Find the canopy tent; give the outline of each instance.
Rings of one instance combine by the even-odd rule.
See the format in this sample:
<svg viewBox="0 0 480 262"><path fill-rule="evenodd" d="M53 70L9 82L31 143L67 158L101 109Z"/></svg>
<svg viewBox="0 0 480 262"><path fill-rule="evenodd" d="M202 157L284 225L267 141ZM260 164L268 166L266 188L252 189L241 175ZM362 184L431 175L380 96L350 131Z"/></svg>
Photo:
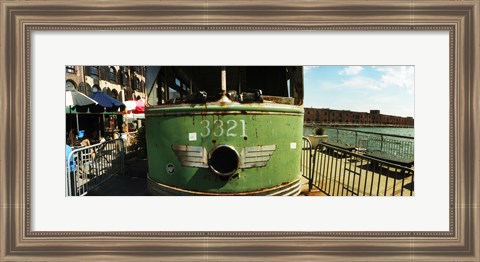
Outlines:
<svg viewBox="0 0 480 262"><path fill-rule="evenodd" d="M143 99L138 99L140 100L131 100L125 101L125 104L127 111L131 111L131 113L136 114L143 114L145 111L145 104Z"/></svg>
<svg viewBox="0 0 480 262"><path fill-rule="evenodd" d="M79 127L78 112L80 112L84 110L86 111L91 107L95 107L98 103L94 100L80 92L72 88L67 88L66 91L66 109L67 113L75 113L76 115L76 120L77 132L80 130Z"/></svg>
<svg viewBox="0 0 480 262"><path fill-rule="evenodd" d="M67 129L74 128L73 121L76 121L76 134L78 134L85 129L85 134L91 134L95 132L101 136L105 131L105 117L112 118L109 116L118 116L122 114L118 111L119 109L123 111L125 109L125 105L121 102L110 96L102 92L94 92L91 97L89 97L73 88L67 88L66 97L66 109L67 119L70 119L70 125L67 124ZM114 124L118 123L119 126L123 121L117 122L117 117ZM67 115L75 115L75 119ZM81 121L84 125L79 125ZM115 127L110 125L110 128Z"/></svg>
<svg viewBox="0 0 480 262"><path fill-rule="evenodd" d="M82 93L72 88L66 90L66 107L69 107L74 109L78 107L84 107L93 106L98 104L98 102L89 97Z"/></svg>
<svg viewBox="0 0 480 262"><path fill-rule="evenodd" d="M125 115L127 123L128 125L128 123L132 123L138 120L145 120L145 115L144 113L138 114L134 114L131 112L127 114L125 114Z"/></svg>
<svg viewBox="0 0 480 262"><path fill-rule="evenodd" d="M125 108L125 104L106 94L102 92L94 92L91 97L94 100L98 102L98 106L97 104L93 109L92 112L116 112L119 108L122 112Z"/></svg>
<svg viewBox="0 0 480 262"><path fill-rule="evenodd" d="M141 120L145 120L145 104L143 99L138 99L140 100L131 100L125 101L126 108L127 112L125 120L127 121L127 129L130 131L131 128L129 124L130 123L134 124L135 121L139 125L132 128L136 129L141 126Z"/></svg>

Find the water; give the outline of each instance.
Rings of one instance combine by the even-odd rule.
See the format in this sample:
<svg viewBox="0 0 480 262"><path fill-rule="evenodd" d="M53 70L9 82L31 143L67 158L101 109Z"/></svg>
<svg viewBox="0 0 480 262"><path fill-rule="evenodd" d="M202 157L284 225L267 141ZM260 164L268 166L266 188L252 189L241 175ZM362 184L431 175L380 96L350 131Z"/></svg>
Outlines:
<svg viewBox="0 0 480 262"><path fill-rule="evenodd" d="M348 129L346 130L338 130L334 128L325 128L325 133L328 137L327 141L338 142L353 145L360 148L364 148L370 151L379 151L396 156L406 158L413 157L414 151L414 139L393 137L384 135L397 135L414 138L414 128L400 128L378 127L346 127L338 129ZM310 127L304 127L304 135L307 136L314 133L314 128ZM362 131L376 133L374 134L362 133ZM353 131L346 131L348 130L355 130ZM384 134L383 136L377 134Z"/></svg>

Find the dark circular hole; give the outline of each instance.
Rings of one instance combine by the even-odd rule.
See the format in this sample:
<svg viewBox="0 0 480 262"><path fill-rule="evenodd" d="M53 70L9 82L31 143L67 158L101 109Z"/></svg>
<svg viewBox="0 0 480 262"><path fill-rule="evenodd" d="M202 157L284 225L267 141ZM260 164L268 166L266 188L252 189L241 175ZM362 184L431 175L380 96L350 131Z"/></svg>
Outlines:
<svg viewBox="0 0 480 262"><path fill-rule="evenodd" d="M229 176L233 174L237 170L239 162L237 153L234 148L227 146L219 146L213 150L210 155L209 164L212 171L219 175L225 176Z"/></svg>

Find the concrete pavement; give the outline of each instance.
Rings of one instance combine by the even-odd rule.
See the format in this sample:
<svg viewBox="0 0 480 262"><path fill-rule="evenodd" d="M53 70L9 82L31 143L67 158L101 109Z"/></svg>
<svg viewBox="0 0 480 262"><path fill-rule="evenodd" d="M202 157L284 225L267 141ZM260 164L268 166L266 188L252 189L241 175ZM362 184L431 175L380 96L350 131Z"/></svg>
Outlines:
<svg viewBox="0 0 480 262"><path fill-rule="evenodd" d="M114 176L98 187L87 194L87 196L147 196L147 178L148 168L147 159L141 159L137 157L133 157L125 160L125 173L123 176L119 175ZM323 192L308 192L308 180L302 177L302 191L301 196L324 196Z"/></svg>

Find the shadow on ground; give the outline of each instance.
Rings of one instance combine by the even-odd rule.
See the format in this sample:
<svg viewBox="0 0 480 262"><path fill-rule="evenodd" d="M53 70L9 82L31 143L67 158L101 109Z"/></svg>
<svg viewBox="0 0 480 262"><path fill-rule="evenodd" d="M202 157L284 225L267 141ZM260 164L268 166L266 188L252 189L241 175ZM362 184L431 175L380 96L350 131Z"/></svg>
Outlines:
<svg viewBox="0 0 480 262"><path fill-rule="evenodd" d="M147 196L147 171L148 173L147 159L141 159L135 156L125 160L125 171L124 175L116 175L111 178L105 182L95 189L91 191L86 195L91 196Z"/></svg>
<svg viewBox="0 0 480 262"><path fill-rule="evenodd" d="M95 189L89 192L86 196L147 196L147 178L148 168L147 159L143 159L136 156L131 157L127 157L125 161L125 171L124 175L115 175ZM308 192L308 181L302 177L302 196L326 196L323 192L314 189L312 192Z"/></svg>

